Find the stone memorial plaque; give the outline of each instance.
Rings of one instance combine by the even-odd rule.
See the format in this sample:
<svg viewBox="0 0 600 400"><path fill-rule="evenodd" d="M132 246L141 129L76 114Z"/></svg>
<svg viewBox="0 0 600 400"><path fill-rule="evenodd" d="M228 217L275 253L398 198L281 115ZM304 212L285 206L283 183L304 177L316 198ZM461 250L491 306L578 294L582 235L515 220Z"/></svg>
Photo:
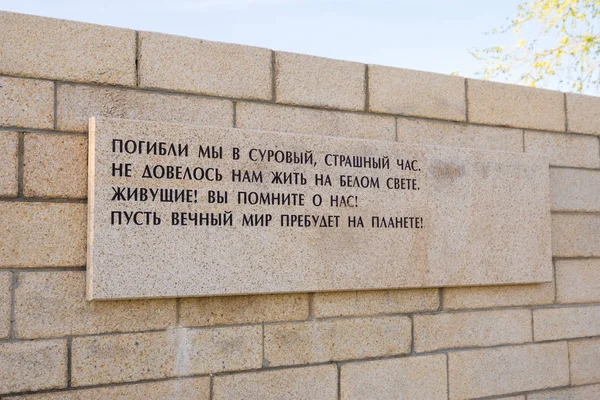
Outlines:
<svg viewBox="0 0 600 400"><path fill-rule="evenodd" d="M88 298L93 299L120 299L403 288L535 283L552 280L551 257L548 162L540 155L403 144L393 142L178 125L115 119L91 118L89 140L88 255Z"/></svg>

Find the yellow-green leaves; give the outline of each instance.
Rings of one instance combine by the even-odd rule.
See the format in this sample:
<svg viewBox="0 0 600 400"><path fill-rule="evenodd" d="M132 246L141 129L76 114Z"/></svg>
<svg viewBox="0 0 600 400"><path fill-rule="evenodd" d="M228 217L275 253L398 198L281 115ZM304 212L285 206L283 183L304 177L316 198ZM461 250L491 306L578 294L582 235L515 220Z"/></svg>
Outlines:
<svg viewBox="0 0 600 400"><path fill-rule="evenodd" d="M551 86L555 88L570 88L577 91L598 92L600 72L600 0L534 0L520 4L514 17L508 20L507 25L493 30L493 35L512 31L515 38L514 44L503 46L493 46L483 49L470 51L472 55L482 63L481 75L486 79L501 78L517 83L533 86Z"/></svg>

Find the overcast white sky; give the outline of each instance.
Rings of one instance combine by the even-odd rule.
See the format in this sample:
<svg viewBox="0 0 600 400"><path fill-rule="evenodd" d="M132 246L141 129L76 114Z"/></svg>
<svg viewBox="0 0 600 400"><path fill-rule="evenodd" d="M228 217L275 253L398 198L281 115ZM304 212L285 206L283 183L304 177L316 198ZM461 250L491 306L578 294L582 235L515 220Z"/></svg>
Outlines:
<svg viewBox="0 0 600 400"><path fill-rule="evenodd" d="M518 0L419 0L415 1L389 0L149 0L139 1L117 0L0 0L0 9L142 30L156 31L205 39L244 44L340 59L444 73L458 72L463 76L473 77L479 67L467 50L476 47L486 47L495 43L494 38L483 34L500 25L516 11Z"/></svg>

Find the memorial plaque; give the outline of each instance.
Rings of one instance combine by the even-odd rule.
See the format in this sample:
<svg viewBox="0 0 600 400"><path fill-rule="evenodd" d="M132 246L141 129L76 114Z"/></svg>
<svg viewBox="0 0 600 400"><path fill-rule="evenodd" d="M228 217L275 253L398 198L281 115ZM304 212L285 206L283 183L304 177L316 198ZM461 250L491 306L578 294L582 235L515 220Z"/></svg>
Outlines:
<svg viewBox="0 0 600 400"><path fill-rule="evenodd" d="M115 119L91 118L89 139L88 298L93 299L119 299L430 287L534 283L552 280L551 260L548 162L540 155L403 144L393 142L178 125Z"/></svg>

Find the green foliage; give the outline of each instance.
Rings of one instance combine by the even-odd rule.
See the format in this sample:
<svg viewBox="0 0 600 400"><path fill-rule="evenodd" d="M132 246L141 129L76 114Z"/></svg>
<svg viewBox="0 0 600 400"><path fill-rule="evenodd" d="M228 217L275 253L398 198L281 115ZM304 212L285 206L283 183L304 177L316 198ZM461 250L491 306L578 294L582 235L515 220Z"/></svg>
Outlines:
<svg viewBox="0 0 600 400"><path fill-rule="evenodd" d="M472 55L482 63L482 70L480 74L484 79L504 78L509 81L534 86L556 85L561 89L569 89L577 91L598 91L600 80L600 0L534 0L519 5L516 16L508 22L506 26L493 30L490 34L500 34L512 31L516 40L512 45L497 46L471 51Z"/></svg>

